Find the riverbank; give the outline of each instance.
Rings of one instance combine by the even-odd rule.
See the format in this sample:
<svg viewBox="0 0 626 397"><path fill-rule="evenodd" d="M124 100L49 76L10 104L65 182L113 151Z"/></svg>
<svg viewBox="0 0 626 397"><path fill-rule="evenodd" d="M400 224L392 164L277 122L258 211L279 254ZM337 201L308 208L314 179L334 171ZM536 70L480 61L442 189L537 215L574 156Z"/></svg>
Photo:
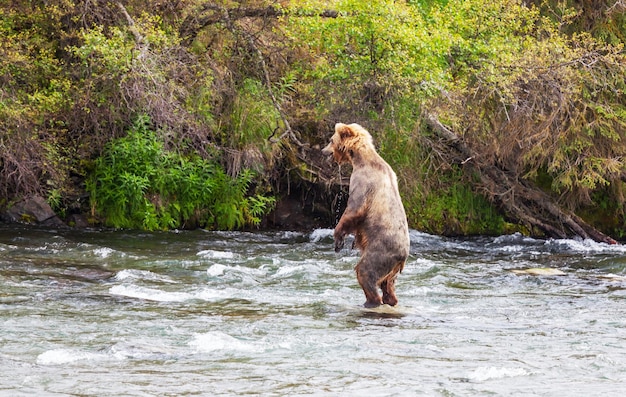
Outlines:
<svg viewBox="0 0 626 397"><path fill-rule="evenodd" d="M341 207L348 171L320 161L319 148L325 145L336 122L361 124L371 133L378 152L395 170L411 227L440 235L496 235L518 230L530 235L560 238L577 237L609 242L626 236L626 116L624 95L626 10L621 1L537 1L424 0L405 2L286 1L279 2L247 1L224 4L135 0L82 3L52 0L43 2L4 2L0 7L1 60L0 65L0 210L19 204L20 200L40 197L51 206L57 217L20 209L5 216L12 221L100 225L128 229L160 230L181 228L240 229L255 227L314 227L317 221L332 225ZM275 203L282 206L274 216L268 214ZM287 196L292 199L299 204L280 203Z"/></svg>
<svg viewBox="0 0 626 397"><path fill-rule="evenodd" d="M73 228L80 229L94 227L103 227L103 225L87 213L76 213L63 217L59 216L43 198L39 196L32 197L22 200L0 213L0 221L6 224L22 224L56 228ZM266 215L254 230L277 230L310 231L318 228L333 227L329 214L331 211L310 203L308 205L310 209L306 210L307 204L296 198L288 196L278 201L273 210Z"/></svg>

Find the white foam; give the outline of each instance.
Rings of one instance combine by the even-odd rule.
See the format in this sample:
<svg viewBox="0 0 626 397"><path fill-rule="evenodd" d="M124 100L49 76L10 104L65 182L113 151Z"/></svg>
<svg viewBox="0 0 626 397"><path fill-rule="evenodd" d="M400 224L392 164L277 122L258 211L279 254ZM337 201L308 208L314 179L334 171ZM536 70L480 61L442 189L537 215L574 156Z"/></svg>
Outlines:
<svg viewBox="0 0 626 397"><path fill-rule="evenodd" d="M35 247L27 247L26 250L29 251L39 252L42 251L47 251L48 254L57 254L62 251L56 248L51 248L50 246L44 245L45 246Z"/></svg>
<svg viewBox="0 0 626 397"><path fill-rule="evenodd" d="M334 229L315 229L311 234L309 238L311 242L318 242L323 239L326 238L331 238L333 237Z"/></svg>
<svg viewBox="0 0 626 397"><path fill-rule="evenodd" d="M546 241L545 245L565 248L577 252L587 253L602 252L607 252L626 253L626 245L620 244L615 244L613 245L605 243L596 242L590 239L551 239Z"/></svg>
<svg viewBox="0 0 626 397"><path fill-rule="evenodd" d="M282 238L287 239L291 239L296 238L302 236L302 234L301 232L289 231L282 231L279 236Z"/></svg>
<svg viewBox="0 0 626 397"><path fill-rule="evenodd" d="M14 245L10 245L0 244L0 251L14 250L18 248L18 247Z"/></svg>
<svg viewBox="0 0 626 397"><path fill-rule="evenodd" d="M117 285L110 288L109 292L114 295L117 295L154 301L167 302L178 302L188 300L193 298L189 293L179 292L168 292L149 288L134 286Z"/></svg>
<svg viewBox="0 0 626 397"><path fill-rule="evenodd" d="M291 275L295 273L302 272L306 271L306 267L303 265L298 265L296 266L284 266L280 267L276 273L275 272L274 277L282 277Z"/></svg>
<svg viewBox="0 0 626 397"><path fill-rule="evenodd" d="M227 267L225 265L219 264L214 264L208 269L207 270L207 274L212 277L216 277L224 274L225 270Z"/></svg>
<svg viewBox="0 0 626 397"><path fill-rule="evenodd" d="M238 296L239 290L230 288L218 291L211 289L205 289L198 291L191 295L193 299L208 300L222 299L227 298L233 296Z"/></svg>
<svg viewBox="0 0 626 397"><path fill-rule="evenodd" d="M107 354L111 357L117 360L138 359L142 360L161 359L176 356L176 349L166 345L164 345L160 339L131 340L129 341L123 339L107 349Z"/></svg>
<svg viewBox="0 0 626 397"><path fill-rule="evenodd" d="M132 269L125 269L120 271L115 275L115 279L119 281L128 280L144 280L165 282L173 284L177 282L171 279L171 278L148 271L144 270Z"/></svg>
<svg viewBox="0 0 626 397"><path fill-rule="evenodd" d="M257 351L261 350L260 347L255 345L254 343L246 342L219 331L210 332L201 334L194 334L193 338L189 343L190 346L195 347L198 351L205 352L210 352L222 350L227 351Z"/></svg>
<svg viewBox="0 0 626 397"><path fill-rule="evenodd" d="M405 269L416 268L422 270L426 270L431 268L435 266L440 266L441 262L436 261L421 257L419 257L414 259L410 258L405 265Z"/></svg>
<svg viewBox="0 0 626 397"><path fill-rule="evenodd" d="M280 263L278 263L278 268L275 273L270 277L275 278L288 278L293 276L316 277L320 275L333 275L342 276L353 273L352 268L346 269L339 268L333 264L332 266L327 260L309 259L302 261L288 261L284 260Z"/></svg>
<svg viewBox="0 0 626 397"><path fill-rule="evenodd" d="M91 360L98 360L105 359L106 355L100 353L96 353L66 349L53 349L40 354L37 358L37 364L44 365L66 364L78 361Z"/></svg>
<svg viewBox="0 0 626 397"><path fill-rule="evenodd" d="M197 252L197 256L210 259L232 259L236 257L235 253L228 251L205 250L204 250Z"/></svg>
<svg viewBox="0 0 626 397"><path fill-rule="evenodd" d="M471 381L478 382L482 382L493 379L498 379L522 376L531 375L528 371L523 368L517 367L492 367L479 367L474 370L467 378Z"/></svg>
<svg viewBox="0 0 626 397"><path fill-rule="evenodd" d="M441 239L439 238L441 237L430 234L422 232L412 229L409 230L409 235L411 243L414 243L423 242L424 239Z"/></svg>
<svg viewBox="0 0 626 397"><path fill-rule="evenodd" d="M506 235L502 235L494 238L493 243L499 244L524 243L536 243L541 241L530 237L525 236L518 232L512 234Z"/></svg>
<svg viewBox="0 0 626 397"><path fill-rule="evenodd" d="M153 301L164 302L181 302L194 299L209 300L224 296L222 291L218 292L218 291L206 289L193 292L195 293L181 292L173 292L131 285L115 285L108 290L110 294Z"/></svg>
<svg viewBox="0 0 626 397"><path fill-rule="evenodd" d="M110 256L116 252L116 251L110 248L106 247L100 247L102 248L97 248L93 250L93 253L97 256L101 258L106 258Z"/></svg>
<svg viewBox="0 0 626 397"><path fill-rule="evenodd" d="M434 235L422 232L412 229L409 230L409 235L411 243L421 243L427 240L440 240L441 237ZM320 228L312 231L309 237L311 242L318 242L323 239L327 238L332 239L334 233L334 229L330 228Z"/></svg>
<svg viewBox="0 0 626 397"><path fill-rule="evenodd" d="M263 267L256 268L243 266L239 265L234 266L228 268L231 270L245 276L252 277L262 277L266 275L267 273L267 268Z"/></svg>

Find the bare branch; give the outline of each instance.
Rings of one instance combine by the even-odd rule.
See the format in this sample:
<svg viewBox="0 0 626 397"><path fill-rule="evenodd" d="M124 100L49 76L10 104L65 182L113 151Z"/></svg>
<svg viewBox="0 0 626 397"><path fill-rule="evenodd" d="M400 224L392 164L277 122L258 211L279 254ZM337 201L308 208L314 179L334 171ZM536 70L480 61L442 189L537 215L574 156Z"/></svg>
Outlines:
<svg viewBox="0 0 626 397"><path fill-rule="evenodd" d="M609 16L614 13L616 13L623 12L626 8L626 3L622 0L618 0L611 6L606 9L605 13L608 17Z"/></svg>
<svg viewBox="0 0 626 397"><path fill-rule="evenodd" d="M127 11L123 4L120 2L116 2L116 4L121 11L125 17L129 26L129 28L135 39L136 44L141 48L145 45L145 41L143 36L139 32L136 28L134 21Z"/></svg>

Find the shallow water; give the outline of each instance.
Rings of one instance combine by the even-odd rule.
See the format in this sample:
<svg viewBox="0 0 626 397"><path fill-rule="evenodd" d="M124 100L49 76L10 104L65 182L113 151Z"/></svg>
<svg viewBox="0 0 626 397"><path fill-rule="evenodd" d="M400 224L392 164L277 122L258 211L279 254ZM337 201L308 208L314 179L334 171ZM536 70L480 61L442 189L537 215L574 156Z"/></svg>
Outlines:
<svg viewBox="0 0 626 397"><path fill-rule="evenodd" d="M101 231L52 231L0 226L0 396L182 396L187 395L354 396L473 396L480 395L533 396L622 396L626 388L626 247L571 240L535 240L518 235L472 239L447 239L411 231L412 254L397 282L398 308L362 309L364 298L353 272L358 252L346 250L339 254L333 253L332 231L259 233L188 232L148 233ZM530 268L553 268L565 273L560 276L535 276L512 272Z"/></svg>

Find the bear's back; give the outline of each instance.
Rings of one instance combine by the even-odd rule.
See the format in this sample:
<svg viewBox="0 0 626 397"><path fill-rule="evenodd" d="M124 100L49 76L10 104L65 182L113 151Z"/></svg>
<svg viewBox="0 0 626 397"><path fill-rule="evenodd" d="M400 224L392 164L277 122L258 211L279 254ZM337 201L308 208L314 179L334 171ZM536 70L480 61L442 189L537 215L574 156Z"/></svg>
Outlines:
<svg viewBox="0 0 626 397"><path fill-rule="evenodd" d="M381 243L389 250L389 245L396 246L397 250L408 255L409 238L407 218L399 192L396 175L392 168L378 155L377 158L354 167L350 183L350 194L362 194L366 196L367 208L366 215L361 229L368 237L369 245Z"/></svg>

